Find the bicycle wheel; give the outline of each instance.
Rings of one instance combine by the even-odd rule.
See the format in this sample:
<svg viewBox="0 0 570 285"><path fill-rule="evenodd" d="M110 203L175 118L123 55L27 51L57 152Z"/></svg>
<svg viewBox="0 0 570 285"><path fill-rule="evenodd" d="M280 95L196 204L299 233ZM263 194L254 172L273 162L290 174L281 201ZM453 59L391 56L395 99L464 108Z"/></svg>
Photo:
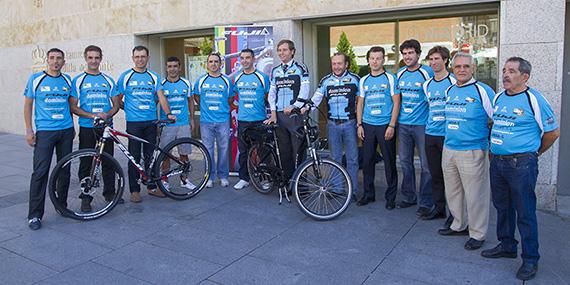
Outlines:
<svg viewBox="0 0 570 285"><path fill-rule="evenodd" d="M249 149L247 164L250 180L257 191L263 194L268 194L277 188L275 177L272 176L272 171L270 170L277 168L277 158L275 153L271 147L265 144L255 144Z"/></svg>
<svg viewBox="0 0 570 285"><path fill-rule="evenodd" d="M123 171L118 162L110 155L106 153L99 155L96 149L83 149L71 153L58 162L50 176L48 184L48 189L50 198L57 212L64 216L79 220L89 220L96 219L103 216L112 210L116 205L122 196L124 188L124 176Z"/></svg>
<svg viewBox="0 0 570 285"><path fill-rule="evenodd" d="M335 218L342 214L348 207L352 193L352 187L350 178L347 171L338 163L332 160L326 159L321 159L321 163L318 166L315 161L309 160L303 163L294 174L291 184L291 188L302 212L312 218L319 220L330 220Z"/></svg>
<svg viewBox="0 0 570 285"><path fill-rule="evenodd" d="M160 190L164 192L168 197L178 200L183 200L191 198L198 194L205 187L210 175L211 160L207 150L204 145L200 142L191 138L179 138L168 144L158 156L155 162L153 172L156 177L161 177L157 184Z"/></svg>

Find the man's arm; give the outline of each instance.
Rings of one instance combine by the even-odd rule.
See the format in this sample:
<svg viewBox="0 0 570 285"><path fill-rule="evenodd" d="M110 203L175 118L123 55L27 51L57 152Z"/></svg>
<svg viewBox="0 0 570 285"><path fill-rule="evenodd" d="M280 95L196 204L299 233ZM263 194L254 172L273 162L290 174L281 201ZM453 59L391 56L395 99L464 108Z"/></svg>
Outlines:
<svg viewBox="0 0 570 285"><path fill-rule="evenodd" d="M362 140L364 140L365 136L364 131L362 124L363 110L364 102L364 98L359 96L355 99L357 99L356 113L357 123L357 131L358 137Z"/></svg>
<svg viewBox="0 0 570 285"><path fill-rule="evenodd" d="M392 139L394 135L397 122L400 110L401 102L401 98L400 94L395 94L392 98L393 104L391 118L389 125L386 129L385 135L385 139L388 140Z"/></svg>
<svg viewBox="0 0 570 285"><path fill-rule="evenodd" d="M25 97L24 108L24 116L26 131L26 140L29 146L34 147L35 143L35 134L32 125L32 120L33 98Z"/></svg>
<svg viewBox="0 0 570 285"><path fill-rule="evenodd" d="M112 107L107 113L108 118L110 118L114 116L119 110L121 106L121 98L118 96L113 96L112 98L111 96Z"/></svg>
<svg viewBox="0 0 570 285"><path fill-rule="evenodd" d="M176 120L176 116L175 116L170 113L170 109L168 101L164 95L164 94L163 90L157 90L157 94L161 108L166 113L169 120Z"/></svg>
<svg viewBox="0 0 570 285"><path fill-rule="evenodd" d="M547 151L558 138L560 134L559 127L554 130L549 132L544 133L541 140L541 145L539 149L538 154L540 155Z"/></svg>
<svg viewBox="0 0 570 285"><path fill-rule="evenodd" d="M193 96L189 97L188 98L189 111L190 121L190 127L192 131L194 127L194 103Z"/></svg>
<svg viewBox="0 0 570 285"><path fill-rule="evenodd" d="M75 97L70 96L68 100L71 112L74 114L84 118L92 118L96 117L96 114L91 113L84 110L79 107L78 103L78 99Z"/></svg>

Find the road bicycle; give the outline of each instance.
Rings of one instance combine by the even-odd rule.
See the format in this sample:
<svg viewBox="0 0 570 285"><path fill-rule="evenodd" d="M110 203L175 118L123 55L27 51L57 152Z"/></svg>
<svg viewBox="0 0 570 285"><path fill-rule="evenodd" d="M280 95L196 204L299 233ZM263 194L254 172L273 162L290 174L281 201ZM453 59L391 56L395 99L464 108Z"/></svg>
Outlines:
<svg viewBox="0 0 570 285"><path fill-rule="evenodd" d="M160 134L162 130L170 121L159 120L154 122L159 129L157 143L153 144L136 136L113 129L110 121L94 118L94 127L104 129L95 147L91 149L81 149L71 153L58 162L51 174L48 184L49 196L57 211L64 216L79 220L89 220L98 218L108 213L121 201L124 188L124 172L118 161L111 155L103 151L106 143L113 141L119 149L136 169L140 175L139 183L145 185L155 185L167 196L173 199L182 200L191 198L198 194L205 187L209 177L211 160L207 150L203 144L197 140L190 138L179 138L160 148ZM152 157L143 158L147 163L142 162L138 163L118 137L123 137L146 144L150 144L154 149Z"/></svg>

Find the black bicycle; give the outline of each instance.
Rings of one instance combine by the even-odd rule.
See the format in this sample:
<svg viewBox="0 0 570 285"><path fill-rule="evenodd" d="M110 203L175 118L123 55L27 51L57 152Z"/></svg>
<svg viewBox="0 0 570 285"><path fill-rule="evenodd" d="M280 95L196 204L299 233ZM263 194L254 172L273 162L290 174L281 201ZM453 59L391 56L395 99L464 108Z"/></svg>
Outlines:
<svg viewBox="0 0 570 285"><path fill-rule="evenodd" d="M164 194L172 199L183 200L191 198L198 194L205 186L209 177L211 161L207 150L201 142L191 138L179 138L171 142L162 149L158 146L160 142L160 134L156 145L135 136L115 130L110 126L111 122L96 118L93 125L97 128L104 128L103 134L100 138L95 148L78 150L71 153L58 162L50 176L49 183L49 196L57 211L64 216L79 220L87 220L99 218L112 210L122 197L124 189L124 175L123 170L118 161L111 155L103 151L106 141L113 141L121 151L137 169L141 176L140 183L144 184L155 183ZM143 159L150 159L149 167L145 170L144 163L138 164L118 137L124 137L147 144L151 144L154 148L153 157ZM160 131L171 121L155 121ZM86 201L89 205L89 211L84 208Z"/></svg>
<svg viewBox="0 0 570 285"><path fill-rule="evenodd" d="M265 194L271 193L274 189L279 189L279 204L281 204L283 196L290 202L286 194L286 187L288 183L299 208L309 217L319 220L328 220L336 218L346 210L352 197L352 184L348 173L342 165L333 160L321 157L320 152L326 144L325 140L319 138L319 131L318 126L312 126L310 116L306 115L303 119L303 125L298 131L297 135L304 140L309 154L307 159L298 166L290 181L286 179L282 166L280 154L275 131L276 125L263 125L247 128L244 135L244 139L249 139L252 145L248 153L248 161L247 165L251 181L255 189L259 192ZM304 104L302 107L319 108L309 100L296 99ZM292 115L301 115L300 107L292 110Z"/></svg>

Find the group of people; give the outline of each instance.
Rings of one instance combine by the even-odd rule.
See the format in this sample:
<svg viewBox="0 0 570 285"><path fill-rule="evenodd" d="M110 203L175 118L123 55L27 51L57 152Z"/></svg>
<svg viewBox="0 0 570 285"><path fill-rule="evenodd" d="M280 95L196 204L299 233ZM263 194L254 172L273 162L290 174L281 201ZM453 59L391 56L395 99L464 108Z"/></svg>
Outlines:
<svg viewBox="0 0 570 285"><path fill-rule="evenodd" d="M84 53L87 70L73 78L60 72L65 60L63 51L54 47L47 52L47 70L31 75L26 88L24 113L27 143L34 148L33 171L30 184L29 227L35 231L41 227L49 168L54 148L58 159L71 152L75 133L72 114L79 116L79 148L90 148L95 146L97 129L93 129L93 118L110 119L123 107L128 132L155 144L158 130L152 122L160 116L177 122L165 128L161 135L161 146L179 137L189 137L194 126L194 106L200 104L200 135L213 161L208 188L218 181L222 187L228 186L229 164L230 105L237 104L238 137L250 126L278 123L276 131L285 175L291 177L296 167L304 158L305 150L295 131L303 124L301 116L290 116L293 109L300 108L301 114L306 115L311 111L300 99L310 100L318 106L324 98L328 109L327 124L328 140L332 158L340 163L344 156L355 194L352 198L359 207L376 201L375 170L378 145L382 154L387 185L384 195L386 210L418 206L416 213L422 220L447 219L439 234L447 236L469 235L464 247L467 251L481 248L487 236L491 199L497 211L497 234L500 245L480 252L485 258L517 257L516 225L521 235L523 264L517 273L518 279L529 280L536 274L539 256L535 188L538 172L538 157L558 139L559 129L553 110L540 92L527 86L532 64L520 57L508 58L502 70L503 91L497 94L487 85L474 78L476 63L469 53L457 52L452 58L448 49L441 46L432 47L427 54L428 67L420 63L421 44L415 39L405 40L399 47L405 65L395 75L384 69L386 53L382 47L374 46L365 54L371 72L361 78L348 70L350 61L346 54L338 52L331 57L331 73L322 78L315 92L311 95L309 70L295 59L295 42L285 39L276 44L280 63L268 75L256 69L254 50L244 48L239 55L242 70L232 78L221 73L222 59L218 52L207 55L207 73L198 78L194 84L180 76L181 67L179 58L169 57L166 61L166 78L161 80L159 75L148 69L149 51L144 45L132 49L133 68L124 72L116 82L98 69L104 55L98 46L88 46ZM233 187L238 190L248 186L247 158L248 142L239 139L239 180ZM139 175L133 165L128 167L130 202L141 203ZM152 156L152 147L130 139L128 149L137 162L142 155ZM362 141L363 189L358 188L358 139ZM398 184L397 155L402 169L401 200L396 202ZM419 157L421 170L418 195L416 191L415 152ZM152 184L147 186L148 194L160 197L165 195ZM105 183L104 194L114 194L113 185ZM89 198L82 201L82 210L89 211ZM113 154L113 144L108 142L104 151ZM183 186L194 187L189 181L182 181ZM32 108L35 128L32 123Z"/></svg>

